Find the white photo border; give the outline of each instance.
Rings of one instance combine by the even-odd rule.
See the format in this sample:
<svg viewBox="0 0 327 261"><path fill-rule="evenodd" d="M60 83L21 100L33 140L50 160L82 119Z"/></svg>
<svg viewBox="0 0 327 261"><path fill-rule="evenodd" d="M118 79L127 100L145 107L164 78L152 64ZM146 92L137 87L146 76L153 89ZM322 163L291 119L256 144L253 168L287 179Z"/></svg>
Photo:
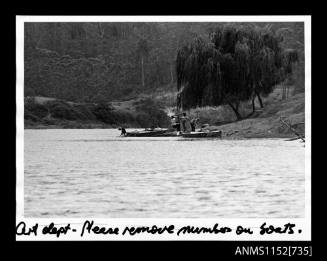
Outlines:
<svg viewBox="0 0 327 261"><path fill-rule="evenodd" d="M126 226L163 226L172 224L177 228L188 225L203 227L212 227L216 222L221 226L227 226L233 228L239 225L250 227L256 232L252 235L238 235L234 233L220 234L202 234L198 235L192 234L180 236L173 234L151 235L145 233L133 236L123 235L86 235L81 238L80 233L71 233L59 238L52 235L22 236L16 236L16 240L91 240L212 240L235 241L307 241L311 241L311 16L193 16L24 16L18 15L16 19L16 225L22 221L31 226L38 222L40 227L53 223L58 224L70 224L80 231L85 220L93 220L98 225L118 227L121 232ZM305 218L246 218L188 219L178 218L169 219L125 218L120 219L114 218L61 218L24 218L24 211L24 26L24 22L304 22L305 48L305 135L306 139L305 150ZM302 229L302 233L261 235L257 232L263 222L276 226L291 223L296 224L296 228Z"/></svg>

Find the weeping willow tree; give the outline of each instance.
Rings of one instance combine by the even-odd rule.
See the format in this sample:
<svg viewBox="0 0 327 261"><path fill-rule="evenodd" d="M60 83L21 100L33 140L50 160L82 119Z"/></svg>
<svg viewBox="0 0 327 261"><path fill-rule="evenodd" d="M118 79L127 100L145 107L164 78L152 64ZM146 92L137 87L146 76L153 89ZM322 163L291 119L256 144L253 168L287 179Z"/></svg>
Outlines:
<svg viewBox="0 0 327 261"><path fill-rule="evenodd" d="M177 108L187 109L198 106L211 105L215 105L220 104L221 94L222 89L221 82L221 73L219 61L221 59L221 55L219 51L215 49L213 44L205 42L202 38L196 38L193 42L185 46L178 51L176 61L177 83L178 95Z"/></svg>
<svg viewBox="0 0 327 261"><path fill-rule="evenodd" d="M256 65L259 69L259 74L256 78L254 89L254 93L258 98L261 108L263 108L263 104L260 95L266 96L272 92L275 85L280 82L284 79L282 72L284 64L283 63L283 51L281 47L281 38L273 33L268 26L262 29L256 29L255 33L259 35L258 41L260 41L260 46L261 46L258 50L259 54Z"/></svg>
<svg viewBox="0 0 327 261"><path fill-rule="evenodd" d="M261 96L265 96L272 92L275 85L285 79L284 68L291 68L290 65L296 60L294 55L290 58L285 60L285 54L280 44L282 39L273 33L268 26L264 28L252 27L240 27L226 26L218 28L210 34L210 42L207 42L201 38L195 38L193 42L181 48L177 54L176 64L177 78L178 100L177 104L178 108L187 109L199 106L228 104L232 108L238 120L243 118L239 111L240 102L252 100L253 112L255 111L255 98L257 97L262 108L263 104Z"/></svg>
<svg viewBox="0 0 327 261"><path fill-rule="evenodd" d="M286 49L283 56L283 63L284 65L282 73L283 78L286 79L291 78L294 68L294 64L298 63L299 61L299 56L297 51L293 49ZM288 96L289 88L289 84L283 84L283 86L282 99L286 99Z"/></svg>
<svg viewBox="0 0 327 261"><path fill-rule="evenodd" d="M223 85L222 96L222 103L228 104L232 109L236 115L237 119L243 118L239 112L239 106L241 101L245 101L250 99L252 92L251 88L249 88L250 77L249 70L249 49L246 43L237 42L233 53L228 53L224 54L220 63L222 70L222 81Z"/></svg>

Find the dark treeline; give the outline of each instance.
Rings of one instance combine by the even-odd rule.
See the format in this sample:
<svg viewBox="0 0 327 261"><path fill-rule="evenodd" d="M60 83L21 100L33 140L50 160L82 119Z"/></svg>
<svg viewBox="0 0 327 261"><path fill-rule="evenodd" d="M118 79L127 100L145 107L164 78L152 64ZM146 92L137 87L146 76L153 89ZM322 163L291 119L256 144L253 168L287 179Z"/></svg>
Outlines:
<svg viewBox="0 0 327 261"><path fill-rule="evenodd" d="M203 44L210 42L209 34L216 30L218 23L144 23L140 22L128 23L80 23L63 22L59 23L25 23L25 96L45 96L79 102L103 102L133 97L142 92L154 92L158 87L173 91L176 87L176 57L178 50L197 37L203 38ZM280 42L283 48L290 48L298 50L300 61L303 61L303 23L272 23L269 30L283 32L284 41ZM250 23L254 26L263 27L268 23ZM233 27L239 27L246 23L233 23Z"/></svg>

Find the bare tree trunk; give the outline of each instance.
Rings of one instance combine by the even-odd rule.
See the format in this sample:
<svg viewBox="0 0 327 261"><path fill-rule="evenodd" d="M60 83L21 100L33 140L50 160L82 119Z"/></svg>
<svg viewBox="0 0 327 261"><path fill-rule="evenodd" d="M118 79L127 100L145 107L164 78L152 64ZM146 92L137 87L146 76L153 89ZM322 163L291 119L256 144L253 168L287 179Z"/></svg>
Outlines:
<svg viewBox="0 0 327 261"><path fill-rule="evenodd" d="M239 108L240 102L237 102L236 105L236 109L238 112Z"/></svg>
<svg viewBox="0 0 327 261"><path fill-rule="evenodd" d="M255 106L255 95L253 95L252 100L252 111L253 109L252 113L254 113L256 109Z"/></svg>
<svg viewBox="0 0 327 261"><path fill-rule="evenodd" d="M231 102L228 102L228 105L231 107L235 114L237 118L237 120L241 120L242 118L242 117L239 112L238 109L239 102L238 105L237 103L235 108Z"/></svg>
<svg viewBox="0 0 327 261"><path fill-rule="evenodd" d="M144 76L144 65L143 54L141 57L141 62L142 76L142 85L144 88L145 83Z"/></svg>
<svg viewBox="0 0 327 261"><path fill-rule="evenodd" d="M255 97L257 96L253 95L252 100L252 112L251 112L246 116L245 117L245 118L249 118L250 117L254 114L256 110L255 105Z"/></svg>
<svg viewBox="0 0 327 261"><path fill-rule="evenodd" d="M156 59L157 72L156 79L157 77L156 81L156 85L157 83L156 89L159 85L160 87L161 81L161 73L159 65L159 57L157 54Z"/></svg>
<svg viewBox="0 0 327 261"><path fill-rule="evenodd" d="M264 108L263 102L260 96L259 92L256 92L256 94L258 98L260 104L260 108Z"/></svg>
<svg viewBox="0 0 327 261"><path fill-rule="evenodd" d="M171 63L170 65L170 71L171 81L171 85L174 81L173 74L173 67Z"/></svg>
<svg viewBox="0 0 327 261"><path fill-rule="evenodd" d="M104 36L104 30L101 23L100 22L96 25L98 25L98 33L101 39L102 38L103 40Z"/></svg>
<svg viewBox="0 0 327 261"><path fill-rule="evenodd" d="M285 100L286 98L286 87L283 83L282 88L282 100Z"/></svg>

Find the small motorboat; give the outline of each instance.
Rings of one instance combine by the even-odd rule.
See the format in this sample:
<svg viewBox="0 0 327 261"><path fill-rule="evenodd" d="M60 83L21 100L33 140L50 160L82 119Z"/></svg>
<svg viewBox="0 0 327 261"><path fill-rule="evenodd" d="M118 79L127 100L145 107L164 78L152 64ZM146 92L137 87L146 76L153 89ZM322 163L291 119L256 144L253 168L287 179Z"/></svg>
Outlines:
<svg viewBox="0 0 327 261"><path fill-rule="evenodd" d="M202 132L204 131L193 132L185 133L181 133L181 136L185 138L221 138L222 136L222 131L218 130L216 131L208 131Z"/></svg>
<svg viewBox="0 0 327 261"><path fill-rule="evenodd" d="M125 135L125 137L157 137L166 136L163 134L167 134L168 129L156 128L154 129L147 129L139 131L135 131L127 132Z"/></svg>

